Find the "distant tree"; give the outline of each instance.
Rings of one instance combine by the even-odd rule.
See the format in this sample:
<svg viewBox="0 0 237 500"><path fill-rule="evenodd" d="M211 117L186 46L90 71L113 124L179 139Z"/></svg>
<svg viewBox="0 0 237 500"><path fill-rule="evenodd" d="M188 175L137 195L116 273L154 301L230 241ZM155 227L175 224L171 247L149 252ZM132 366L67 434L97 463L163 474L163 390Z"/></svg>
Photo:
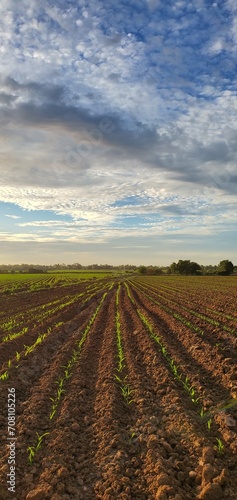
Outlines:
<svg viewBox="0 0 237 500"><path fill-rule="evenodd" d="M178 273L177 265L174 261L170 266L169 269L169 273L173 274Z"/></svg>
<svg viewBox="0 0 237 500"><path fill-rule="evenodd" d="M222 260L224 261L220 261L219 266L218 264L217 274L222 275L228 275L232 274L234 270L234 266L232 262L228 260Z"/></svg>
<svg viewBox="0 0 237 500"><path fill-rule="evenodd" d="M148 266L146 269L146 274L150 275L154 275L154 268L155 270L154 266L150 265L152 266Z"/></svg>
<svg viewBox="0 0 237 500"><path fill-rule="evenodd" d="M189 274L194 275L200 274L201 267L200 266L198 263L194 262L191 261L189 265Z"/></svg>
<svg viewBox="0 0 237 500"><path fill-rule="evenodd" d="M29 267L28 272L28 273L33 274L44 273L46 272L42 269L33 267Z"/></svg>
<svg viewBox="0 0 237 500"><path fill-rule="evenodd" d="M179 260L177 264L177 269L179 273L183 275L187 275L189 274L190 266L190 260Z"/></svg>
<svg viewBox="0 0 237 500"><path fill-rule="evenodd" d="M137 269L137 266L135 265L125 264L127 265L122 266L124 269L129 270L133 270Z"/></svg>
<svg viewBox="0 0 237 500"><path fill-rule="evenodd" d="M190 260L179 260L178 263L173 262L170 267L171 272L173 273L177 273L183 275L196 275L200 273L201 268L199 264L195 262L191 262Z"/></svg>
<svg viewBox="0 0 237 500"><path fill-rule="evenodd" d="M147 267L146 266L142 266L142 265L138 267L138 271L139 273L145 275L143 274L147 274Z"/></svg>
<svg viewBox="0 0 237 500"><path fill-rule="evenodd" d="M82 269L82 265L79 263L73 263L75 264L67 265L68 270L69 269Z"/></svg>
<svg viewBox="0 0 237 500"><path fill-rule="evenodd" d="M208 264L210 265L204 265L206 266L202 265L201 268L201 274L206 275L212 275L212 276L216 274L217 274L217 267L216 265L212 265Z"/></svg>
<svg viewBox="0 0 237 500"><path fill-rule="evenodd" d="M163 274L163 270L162 268L158 266L154 266L154 275L161 275Z"/></svg>

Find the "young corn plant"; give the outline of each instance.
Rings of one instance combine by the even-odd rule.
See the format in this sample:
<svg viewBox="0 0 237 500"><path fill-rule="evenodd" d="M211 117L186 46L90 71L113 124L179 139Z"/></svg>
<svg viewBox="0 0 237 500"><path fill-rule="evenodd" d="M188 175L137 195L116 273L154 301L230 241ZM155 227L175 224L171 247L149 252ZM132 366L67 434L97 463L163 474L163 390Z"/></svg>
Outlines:
<svg viewBox="0 0 237 500"><path fill-rule="evenodd" d="M127 291L128 296L133 304L136 305L135 302L135 301L131 294L128 284L126 282L124 283Z"/></svg>
<svg viewBox="0 0 237 500"><path fill-rule="evenodd" d="M19 361L21 356L21 355L17 350L16 352L16 360Z"/></svg>
<svg viewBox="0 0 237 500"><path fill-rule="evenodd" d="M29 454L28 458L31 465L33 464L33 459L34 461L35 454L41 447L42 441L45 436L49 434L49 432L47 432L41 435L41 436L37 433L36 432L38 439L36 445L31 447L28 447L27 450Z"/></svg>
<svg viewBox="0 0 237 500"><path fill-rule="evenodd" d="M52 420L57 410L58 405L59 405L62 393L65 392L65 389L63 389L64 381L65 383L66 378L61 377L58 381L54 382L59 385L58 386L56 396L55 398L51 398L49 399L53 402L50 414L49 416L50 420Z"/></svg>
<svg viewBox="0 0 237 500"><path fill-rule="evenodd" d="M31 466L33 463L34 458L35 454L35 447L28 447L27 450L29 454L28 459Z"/></svg>
<svg viewBox="0 0 237 500"><path fill-rule="evenodd" d="M130 404L135 400L131 399L131 398L133 391L128 384L124 384L120 387L124 398L126 400L127 404Z"/></svg>
<svg viewBox="0 0 237 500"><path fill-rule="evenodd" d="M123 384L123 380L117 375L115 375L115 379L121 384Z"/></svg>
<svg viewBox="0 0 237 500"><path fill-rule="evenodd" d="M222 441L220 440L222 439L216 438L217 442L217 446L216 447L219 454L220 455L222 455L224 452L224 445Z"/></svg>
<svg viewBox="0 0 237 500"><path fill-rule="evenodd" d="M4 373L0 375L0 380L6 380L8 377L8 373L6 370Z"/></svg>
<svg viewBox="0 0 237 500"><path fill-rule="evenodd" d="M202 418L206 416L206 413L203 406L200 411L200 415Z"/></svg>
<svg viewBox="0 0 237 500"><path fill-rule="evenodd" d="M210 433L212 421L211 417L209 420L208 418L207 424L207 428Z"/></svg>
<svg viewBox="0 0 237 500"><path fill-rule="evenodd" d="M6 342L14 339L22 335L28 331L28 327L23 328L20 332L13 334L8 334L7 336L3 337L3 342Z"/></svg>
<svg viewBox="0 0 237 500"><path fill-rule="evenodd" d="M35 349L37 345L41 344L45 338L46 338L47 334L40 334L36 340L35 343L30 346L28 346L24 345L25 349L25 356L26 356L30 353Z"/></svg>
<svg viewBox="0 0 237 500"><path fill-rule="evenodd" d="M135 441L137 436L136 433L137 432L133 432L131 429L131 434L129 438L129 444L131 444Z"/></svg>
<svg viewBox="0 0 237 500"><path fill-rule="evenodd" d="M54 402L57 401L52 398L50 398L53 402L53 403L49 417L51 421L52 420L57 410L58 403Z"/></svg>
<svg viewBox="0 0 237 500"><path fill-rule="evenodd" d="M118 359L118 365L117 369L119 373L120 372L124 369L125 365L125 357L123 353L122 343L121 334L121 328L120 330L121 325L119 319L119 313L116 314L116 319L117 337L117 341Z"/></svg>

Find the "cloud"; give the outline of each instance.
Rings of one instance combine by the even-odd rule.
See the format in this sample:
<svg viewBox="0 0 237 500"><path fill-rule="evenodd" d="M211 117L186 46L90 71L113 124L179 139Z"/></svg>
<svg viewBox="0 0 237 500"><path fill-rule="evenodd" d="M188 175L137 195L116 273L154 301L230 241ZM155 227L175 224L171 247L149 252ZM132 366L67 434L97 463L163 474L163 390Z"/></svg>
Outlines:
<svg viewBox="0 0 237 500"><path fill-rule="evenodd" d="M23 103L13 109L9 109L3 113L8 129L12 130L12 143L19 136L19 147L29 151L24 159L25 167L22 167L23 183L40 185L40 176L46 184L55 183L55 171L65 169L64 181L62 174L61 179L65 186L74 184L77 176L82 183L86 172L88 184L92 182L89 172L96 163L106 170L113 162L124 168L128 162L138 162L138 169L141 162L147 169L174 174L177 181L193 183L205 186L210 180L221 189L232 192L235 184L234 165L236 158L236 143L233 139L233 132L237 130L234 120L235 106L232 94L221 96L213 109L213 103L207 103L199 108L196 99L190 107L189 111L171 126L151 128L136 121L132 122L121 116L112 114L98 115L84 109L63 104L48 103L37 106L34 102ZM12 145L13 154L9 154L5 183L8 177L11 183L14 176L14 168L19 160ZM223 175L223 170L228 171L229 183L215 182L219 172ZM208 121L212 112L216 120ZM11 134L4 142L11 143ZM21 176L14 181L21 184ZM12 164L12 172L9 168L9 159ZM206 165L209 161L209 169L207 173Z"/></svg>
<svg viewBox="0 0 237 500"><path fill-rule="evenodd" d="M73 217L75 226L50 222L47 227L48 234L58 227L56 238L74 238L73 231L75 227L81 230L79 238L111 238L124 228L124 234L165 234L170 231L200 231L193 223L200 217L203 231L216 233L216 227L224 231L224 217L230 229L234 226L229 207L235 213L237 136L236 115L236 32L237 13L234 1L208 3L203 0L197 0L193 5L181 1L165 2L156 0L120 2L116 4L110 0L96 2L61 0L55 5L50 1L15 2L2 0L0 7L0 25L4 31L0 49L0 122L1 200L14 203L28 212L44 210ZM19 229L25 227L43 231L44 221L34 221L32 216L31 222L22 220ZM133 206L125 200L134 195L140 201ZM219 223L214 222L218 213Z"/></svg>
<svg viewBox="0 0 237 500"><path fill-rule="evenodd" d="M6 214L4 214L6 218L7 217L14 219L20 219L21 217L21 216Z"/></svg>

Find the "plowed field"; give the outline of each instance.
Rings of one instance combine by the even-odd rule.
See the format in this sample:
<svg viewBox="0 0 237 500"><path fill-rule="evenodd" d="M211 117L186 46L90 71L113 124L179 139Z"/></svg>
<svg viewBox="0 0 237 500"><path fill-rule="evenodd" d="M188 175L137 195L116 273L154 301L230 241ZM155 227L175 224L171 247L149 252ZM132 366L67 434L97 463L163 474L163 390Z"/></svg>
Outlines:
<svg viewBox="0 0 237 500"><path fill-rule="evenodd" d="M134 277L123 279L104 278L92 281L74 283L29 293L26 287L9 295L1 293L0 328L1 338L0 349L0 388L1 418L0 499L104 500L167 500L210 500L237 500L237 350L237 281L235 277L206 278ZM9 418L8 395L14 393L15 400ZM14 476L14 492L7 489L11 487L9 472Z"/></svg>

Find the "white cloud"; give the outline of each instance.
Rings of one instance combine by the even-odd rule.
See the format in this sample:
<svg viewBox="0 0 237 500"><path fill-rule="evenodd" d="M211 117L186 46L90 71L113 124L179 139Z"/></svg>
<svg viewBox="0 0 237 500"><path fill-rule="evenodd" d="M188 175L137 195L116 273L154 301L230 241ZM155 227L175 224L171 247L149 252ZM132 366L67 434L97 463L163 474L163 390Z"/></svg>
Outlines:
<svg viewBox="0 0 237 500"><path fill-rule="evenodd" d="M20 219L21 217L21 216L6 214L3 215L6 217L8 217L14 219Z"/></svg>

